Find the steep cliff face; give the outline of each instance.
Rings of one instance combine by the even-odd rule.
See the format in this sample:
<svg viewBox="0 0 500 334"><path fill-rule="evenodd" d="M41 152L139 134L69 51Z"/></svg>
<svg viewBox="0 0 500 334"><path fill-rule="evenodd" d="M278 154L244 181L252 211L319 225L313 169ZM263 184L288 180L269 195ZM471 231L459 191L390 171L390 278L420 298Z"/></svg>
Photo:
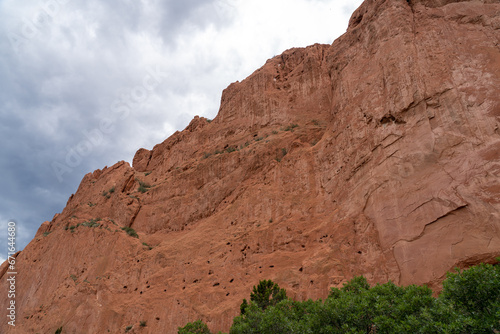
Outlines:
<svg viewBox="0 0 500 334"><path fill-rule="evenodd" d="M18 331L25 333L49 333L63 325L65 333L118 333L133 324L132 333L176 333L177 326L201 318L214 330L228 330L240 302L260 279L274 279L295 299L324 298L330 286L337 286L356 275L365 275L371 283L393 281L399 284L428 284L436 290L448 269L493 260L500 252L500 1L405 0L368 0L352 15L347 33L330 45L316 45L303 49L291 49L274 58L242 82L231 84L223 93L220 110L213 122L196 117L183 132L178 132L151 150L139 149L130 167L125 161L87 175L60 215L42 225L33 241L18 256ZM128 236L123 227L133 227L139 237ZM0 331L7 334L11 329L2 321ZM140 321L147 321L145 329L139 326Z"/></svg>

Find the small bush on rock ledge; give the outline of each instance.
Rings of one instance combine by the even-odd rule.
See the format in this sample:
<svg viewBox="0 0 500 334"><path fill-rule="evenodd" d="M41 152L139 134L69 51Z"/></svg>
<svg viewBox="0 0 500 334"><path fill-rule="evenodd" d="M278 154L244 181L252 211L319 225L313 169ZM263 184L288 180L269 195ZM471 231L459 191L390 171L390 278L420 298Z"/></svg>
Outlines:
<svg viewBox="0 0 500 334"><path fill-rule="evenodd" d="M136 238L139 238L138 234L136 232L133 228L127 227L122 227L121 229L125 231L128 235Z"/></svg>
<svg viewBox="0 0 500 334"><path fill-rule="evenodd" d="M142 181L138 180L139 184L139 186L137 190L142 193L144 193L148 191L151 187L152 186Z"/></svg>

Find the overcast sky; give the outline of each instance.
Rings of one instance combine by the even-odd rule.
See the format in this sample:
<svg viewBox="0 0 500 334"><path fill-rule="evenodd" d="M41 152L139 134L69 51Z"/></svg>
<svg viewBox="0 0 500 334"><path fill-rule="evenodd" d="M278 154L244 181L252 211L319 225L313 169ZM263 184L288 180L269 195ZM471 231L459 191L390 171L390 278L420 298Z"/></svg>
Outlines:
<svg viewBox="0 0 500 334"><path fill-rule="evenodd" d="M302 47L316 43L331 43L346 30L349 17L362 0L133 0L111 1L83 0L0 0L0 173L2 181L0 189L0 260L5 259L7 252L7 221L16 219L18 249L22 249L33 237L40 224L62 211L70 195L75 192L83 176L87 173L124 160L131 162L135 152L142 147L150 149L177 130L182 130L196 114L213 119L218 111L222 90L232 82L242 80L264 64L266 60L292 47Z"/></svg>

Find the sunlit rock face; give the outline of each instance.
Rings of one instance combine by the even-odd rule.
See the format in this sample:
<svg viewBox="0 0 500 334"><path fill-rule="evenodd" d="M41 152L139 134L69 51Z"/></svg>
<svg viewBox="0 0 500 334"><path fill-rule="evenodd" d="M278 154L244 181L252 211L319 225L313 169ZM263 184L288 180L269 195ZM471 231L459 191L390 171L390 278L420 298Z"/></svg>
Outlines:
<svg viewBox="0 0 500 334"><path fill-rule="evenodd" d="M52 333L62 325L65 333L119 333L130 325L135 333L177 333L177 327L201 318L214 330L228 330L243 298L248 298L251 288L262 279L273 279L295 299L326 298L330 286L337 286L357 275L365 275L370 283L427 284L437 291L447 270L493 260L500 252L500 4L496 1L367 0L352 16L347 33L330 45L316 45L301 49L291 49L270 60L244 81L231 84L223 93L220 110L213 122L197 116L184 131L176 133L151 150L139 149L131 166L125 162L87 174L63 211L41 226L35 238L17 257L17 333ZM0 291L7 291L6 263L1 269ZM10 326L1 321L0 333L15 333ZM139 322L146 321L147 326L141 329Z"/></svg>

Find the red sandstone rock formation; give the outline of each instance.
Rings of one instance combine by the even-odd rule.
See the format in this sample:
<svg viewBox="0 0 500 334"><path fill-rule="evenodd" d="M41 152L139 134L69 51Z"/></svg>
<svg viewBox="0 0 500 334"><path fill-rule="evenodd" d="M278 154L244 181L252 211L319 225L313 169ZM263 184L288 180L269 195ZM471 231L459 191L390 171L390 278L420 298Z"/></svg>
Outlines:
<svg viewBox="0 0 500 334"><path fill-rule="evenodd" d="M447 270L494 259L500 252L500 3L496 1L412 0L367 0L352 16L347 33L330 45L316 45L303 49L291 49L274 58L242 82L230 85L223 93L219 114L212 122L196 117L183 132L178 132L151 150L139 149L131 167L125 161L87 175L61 214L42 224L34 240L18 256L18 333L52 333L62 325L65 333L118 333L133 324L132 333L176 333L178 325L201 318L214 330L228 330L240 304L260 279L273 279L295 299L324 298L330 286L337 286L356 275L365 275L371 283L393 281L399 284L428 284L437 290ZM130 227L137 231L139 239L128 235L120 228ZM0 333L10 333L5 321L0 322ZM147 321L145 329L139 326L140 321ZM5 291L4 276L0 288Z"/></svg>

